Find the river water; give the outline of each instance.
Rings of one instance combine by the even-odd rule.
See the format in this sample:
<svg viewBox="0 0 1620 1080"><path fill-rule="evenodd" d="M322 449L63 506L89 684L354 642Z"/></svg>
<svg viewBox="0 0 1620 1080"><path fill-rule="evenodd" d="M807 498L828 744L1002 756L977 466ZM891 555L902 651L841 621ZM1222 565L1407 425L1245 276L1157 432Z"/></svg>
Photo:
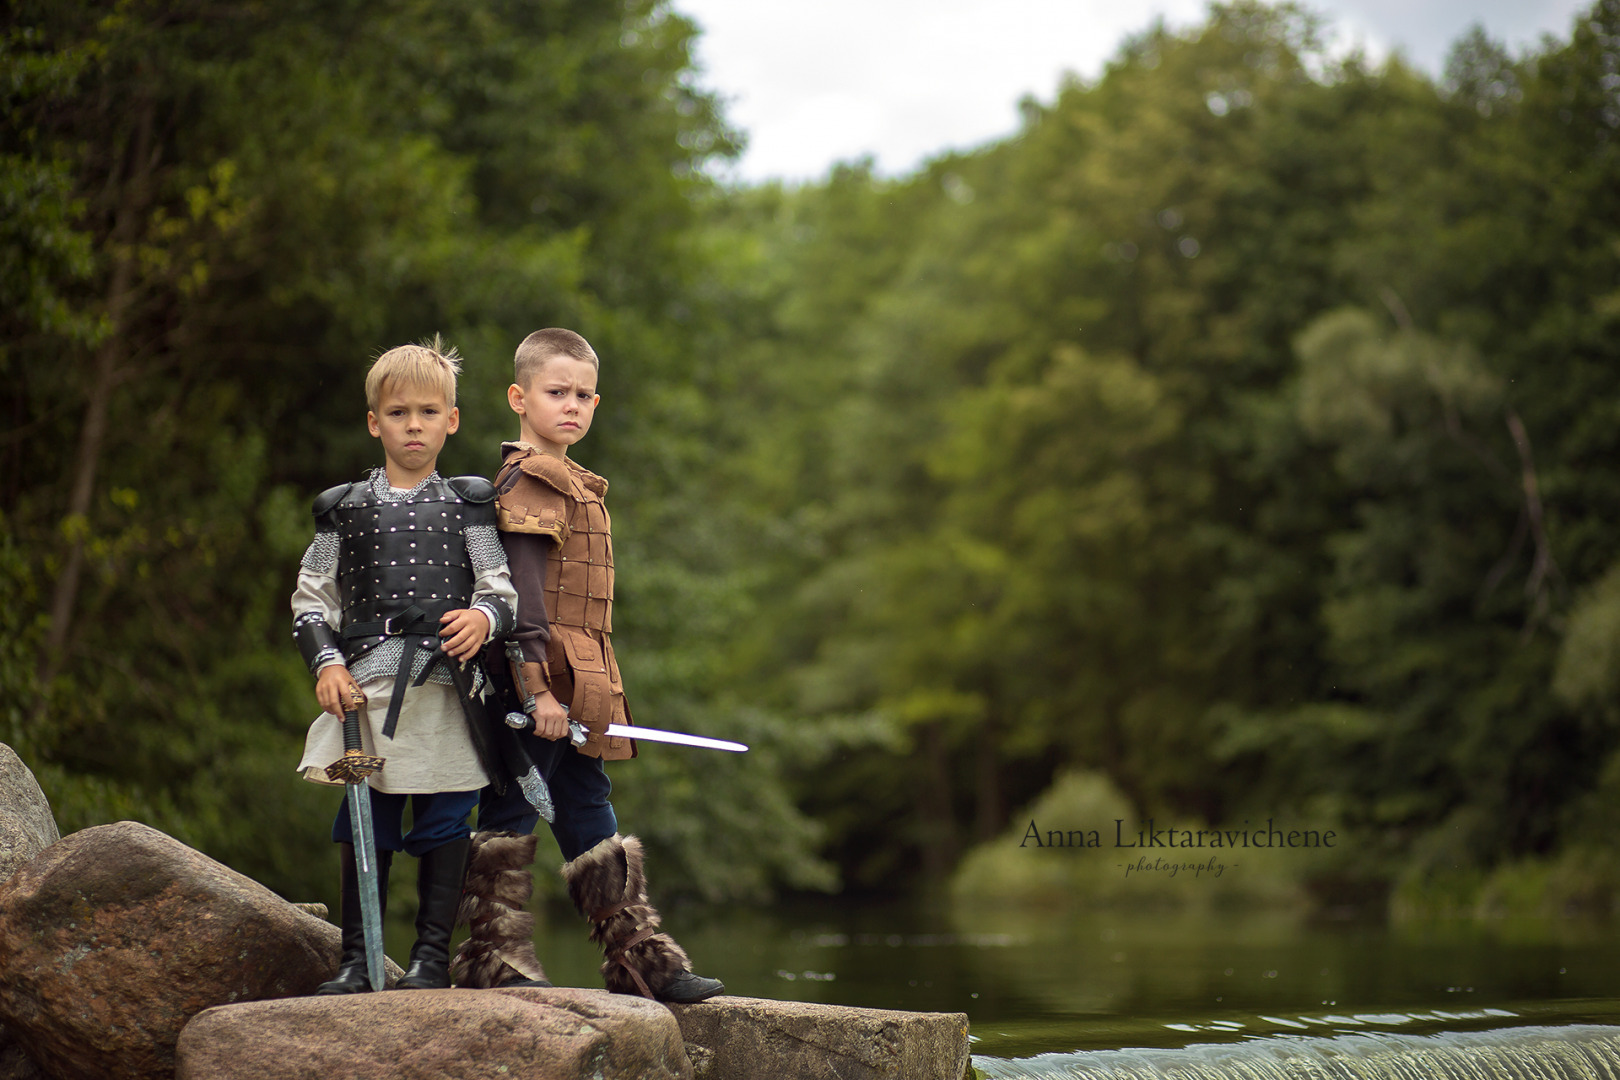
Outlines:
<svg viewBox="0 0 1620 1080"><path fill-rule="evenodd" d="M1620 934L1609 922L1558 918L1394 924L1312 919L1285 909L1220 910L953 908L823 899L756 908L678 908L665 911L665 923L693 956L697 971L723 979L732 995L968 1015L974 1065L982 1076L1046 1080L1076 1078L1317 1077L1615 1077L1620 1080ZM600 955L586 939L584 923L563 903L538 904L537 953L557 985L600 986ZM389 954L404 961L413 937L405 902L390 911ZM396 870L395 891L405 893L412 875Z"/></svg>
<svg viewBox="0 0 1620 1080"><path fill-rule="evenodd" d="M1620 946L1607 923L1558 919L1412 924L1319 921L1275 911L973 911L820 900L759 909L671 910L665 919L705 973L723 978L734 995L968 1014L975 1065L984 1075L1017 1077L1273 1075L1253 1062L1233 1068L1232 1054L1312 1053L1342 1062L1405 1046L1470 1055L1461 1076L1620 1075L1589 1063L1608 1054L1620 1064L1620 988ZM596 957L570 912L547 907L537 942L552 978L562 985L600 985ZM1579 1068L1519 1064L1496 1072L1481 1069L1473 1040L1534 1042L1548 1026L1586 1039ZM1343 1072L1343 1076L1452 1075L1437 1057L1422 1065ZM1190 1070L1177 1054L1216 1061L1213 1071ZM1146 1067L1121 1049L1160 1053L1159 1065ZM1340 1075L1320 1069L1275 1075Z"/></svg>

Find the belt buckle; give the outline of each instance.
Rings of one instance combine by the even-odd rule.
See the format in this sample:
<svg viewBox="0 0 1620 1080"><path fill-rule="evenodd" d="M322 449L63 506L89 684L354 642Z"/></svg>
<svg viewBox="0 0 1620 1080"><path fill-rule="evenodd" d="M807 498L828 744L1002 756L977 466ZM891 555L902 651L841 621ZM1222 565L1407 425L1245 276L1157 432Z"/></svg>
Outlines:
<svg viewBox="0 0 1620 1080"><path fill-rule="evenodd" d="M383 621L383 632L385 636L401 635L405 632L403 624L396 629L396 621L399 617L399 614L386 616Z"/></svg>

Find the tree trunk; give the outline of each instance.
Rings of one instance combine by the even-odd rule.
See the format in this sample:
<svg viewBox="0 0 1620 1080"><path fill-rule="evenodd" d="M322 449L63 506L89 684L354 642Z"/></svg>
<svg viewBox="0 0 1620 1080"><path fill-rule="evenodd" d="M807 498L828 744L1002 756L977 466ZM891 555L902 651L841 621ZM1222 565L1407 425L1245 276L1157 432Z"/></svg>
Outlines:
<svg viewBox="0 0 1620 1080"><path fill-rule="evenodd" d="M141 111L114 222L107 246L114 261L106 299L108 334L96 350L86 393L87 399L62 529L68 543L67 555L53 588L47 630L38 669L41 691L54 681L65 663L77 596L84 569L86 541L100 458L104 449L112 400L118 384L122 381L128 352L128 318L137 286L134 248L150 197L150 179L155 165L151 148L155 109L149 101Z"/></svg>

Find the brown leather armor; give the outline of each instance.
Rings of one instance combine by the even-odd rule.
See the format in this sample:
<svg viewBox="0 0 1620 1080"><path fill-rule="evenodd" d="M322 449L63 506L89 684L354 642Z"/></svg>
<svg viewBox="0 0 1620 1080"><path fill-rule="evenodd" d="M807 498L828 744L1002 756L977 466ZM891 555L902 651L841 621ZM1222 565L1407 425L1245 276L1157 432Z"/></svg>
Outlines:
<svg viewBox="0 0 1620 1080"><path fill-rule="evenodd" d="M558 700L569 706L570 717L583 723L589 734L580 752L610 760L635 756L633 741L601 734L609 723L632 724L610 638L614 574L609 515L603 502L608 482L571 461L550 456L528 445L511 446L496 479L498 529L504 533L529 534L549 538L544 599L551 627L545 677Z"/></svg>

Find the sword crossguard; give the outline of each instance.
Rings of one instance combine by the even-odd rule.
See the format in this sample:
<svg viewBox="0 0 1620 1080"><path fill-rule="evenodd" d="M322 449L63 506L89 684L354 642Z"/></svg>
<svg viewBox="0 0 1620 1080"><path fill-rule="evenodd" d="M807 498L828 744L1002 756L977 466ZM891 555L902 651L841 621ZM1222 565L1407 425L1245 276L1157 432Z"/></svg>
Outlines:
<svg viewBox="0 0 1620 1080"><path fill-rule="evenodd" d="M348 783L361 783L372 773L382 769L386 759L365 754L359 750L346 750L343 756L324 769L329 781Z"/></svg>
<svg viewBox="0 0 1620 1080"><path fill-rule="evenodd" d="M344 712L343 730L344 755L324 769L329 781L350 784L361 783L372 773L382 769L385 763L385 758L364 754L360 731L360 713L366 704L367 698L358 685L351 685L349 692L351 707Z"/></svg>

